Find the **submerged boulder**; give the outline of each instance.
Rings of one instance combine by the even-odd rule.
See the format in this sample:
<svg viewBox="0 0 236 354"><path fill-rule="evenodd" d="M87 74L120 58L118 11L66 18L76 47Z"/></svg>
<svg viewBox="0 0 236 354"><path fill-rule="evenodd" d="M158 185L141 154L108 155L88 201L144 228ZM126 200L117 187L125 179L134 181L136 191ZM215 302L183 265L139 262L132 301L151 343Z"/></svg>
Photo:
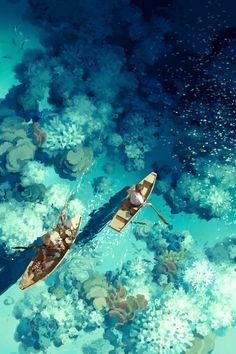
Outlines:
<svg viewBox="0 0 236 354"><path fill-rule="evenodd" d="M35 151L36 149L34 145L30 140L31 139L19 139L16 144L16 145L9 148L7 152L6 159L6 168L8 172L16 173L20 171L25 165L28 161L33 159L34 157Z"/></svg>
<svg viewBox="0 0 236 354"><path fill-rule="evenodd" d="M66 151L59 157L57 162L56 163L56 168L58 173L63 177L76 177L87 171L91 168L93 160L93 150L87 147L80 147L80 148L72 150Z"/></svg>
<svg viewBox="0 0 236 354"><path fill-rule="evenodd" d="M34 202L38 202L42 201L45 195L46 191L46 187L41 183L37 184L38 183L34 183L28 186L17 185L13 191L13 196L16 200L20 202L23 201Z"/></svg>
<svg viewBox="0 0 236 354"><path fill-rule="evenodd" d="M13 115L4 118L0 125L0 167L1 175L5 175L7 172L14 173L18 173L28 161L33 159L35 154L36 148L31 140L27 137L28 131L28 124L20 117Z"/></svg>

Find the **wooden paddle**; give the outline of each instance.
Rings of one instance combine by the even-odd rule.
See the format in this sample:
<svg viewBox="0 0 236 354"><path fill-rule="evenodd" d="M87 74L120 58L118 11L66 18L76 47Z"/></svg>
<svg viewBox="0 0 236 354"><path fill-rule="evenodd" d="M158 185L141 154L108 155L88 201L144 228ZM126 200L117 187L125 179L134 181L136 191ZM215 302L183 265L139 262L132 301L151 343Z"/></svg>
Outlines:
<svg viewBox="0 0 236 354"><path fill-rule="evenodd" d="M42 248L42 246L19 246L15 247L11 247L14 249L26 249L24 250L37 249Z"/></svg>
<svg viewBox="0 0 236 354"><path fill-rule="evenodd" d="M42 245L40 246L26 246L28 247L24 246L21 246L13 247L13 249L22 249L29 250L34 249L36 250L44 248L47 249L47 247ZM58 250L58 249L48 248L51 250L59 251Z"/></svg>
<svg viewBox="0 0 236 354"><path fill-rule="evenodd" d="M156 213L161 220L167 225L169 225L169 224L166 220L157 210L153 205L152 203L148 201L145 205L148 206L152 207L152 208Z"/></svg>

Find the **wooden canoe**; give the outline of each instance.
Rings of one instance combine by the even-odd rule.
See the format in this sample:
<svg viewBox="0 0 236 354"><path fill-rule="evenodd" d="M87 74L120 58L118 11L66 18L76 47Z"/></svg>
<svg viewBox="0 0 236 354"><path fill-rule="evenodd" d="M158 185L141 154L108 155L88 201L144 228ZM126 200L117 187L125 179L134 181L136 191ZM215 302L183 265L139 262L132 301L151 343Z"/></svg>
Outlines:
<svg viewBox="0 0 236 354"><path fill-rule="evenodd" d="M74 242L81 223L81 217L82 216L78 215L68 221L64 226L60 225L56 225L52 231L57 231L64 240L68 235L68 230L70 234L70 241L67 245L66 243L66 247L63 251L59 252L59 257L55 258L51 256L47 257L46 260L43 260L42 252L38 252L32 259L25 271L20 282L19 287L23 290L35 284L39 281L43 280L49 276L58 266L62 261Z"/></svg>
<svg viewBox="0 0 236 354"><path fill-rule="evenodd" d="M127 197L121 205L119 209L111 221L109 225L110 227L119 232L123 231L124 229L129 223L138 213L141 210L143 206L135 207L130 204L129 197ZM140 183L144 185L144 189L142 191L142 195L147 199L148 199L154 187L157 176L156 172L152 172L143 179ZM132 214L131 216L130 212L131 210Z"/></svg>

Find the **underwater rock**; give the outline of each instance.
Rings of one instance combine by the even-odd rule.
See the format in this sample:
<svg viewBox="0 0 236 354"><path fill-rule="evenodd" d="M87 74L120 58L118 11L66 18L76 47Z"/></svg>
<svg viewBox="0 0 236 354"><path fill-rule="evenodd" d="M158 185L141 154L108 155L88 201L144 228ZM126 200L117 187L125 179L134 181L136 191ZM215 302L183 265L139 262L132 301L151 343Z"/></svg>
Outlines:
<svg viewBox="0 0 236 354"><path fill-rule="evenodd" d="M95 192L95 193L99 193L104 195L105 194L109 194L112 192L113 186L112 180L110 178L103 176L99 176L101 177L94 178L93 183L92 181L92 186Z"/></svg>
<svg viewBox="0 0 236 354"><path fill-rule="evenodd" d="M13 191L13 197L19 202L23 201L34 202L38 202L43 201L46 192L46 188L42 183L38 184L35 183L28 186L24 187L20 185L17 185Z"/></svg>
<svg viewBox="0 0 236 354"><path fill-rule="evenodd" d="M236 261L236 238L234 237L229 237L224 240L215 244L213 247L207 248L205 252L210 261L218 263L226 262L229 263L235 263Z"/></svg>
<svg viewBox="0 0 236 354"><path fill-rule="evenodd" d="M176 263L172 261L165 261L155 265L153 269L153 277L156 282L162 281L160 280L163 279L163 275L166 276L167 280L167 283L174 283L177 279L177 268L178 270Z"/></svg>
<svg viewBox="0 0 236 354"><path fill-rule="evenodd" d="M13 116L4 118L0 125L0 146L1 168L2 174L3 176L6 169L8 172L15 173L19 172L26 163L34 158L35 151L36 149L31 140L27 136L28 129L28 125L24 122L22 118L13 115Z"/></svg>
<svg viewBox="0 0 236 354"><path fill-rule="evenodd" d="M107 164L103 165L103 171L109 175L111 175L114 171L114 165L110 163L105 163Z"/></svg>
<svg viewBox="0 0 236 354"><path fill-rule="evenodd" d="M14 304L15 300L10 296L8 297L4 300L4 304L8 306Z"/></svg>
<svg viewBox="0 0 236 354"><path fill-rule="evenodd" d="M9 148L6 157L6 168L8 172L15 173L19 172L30 159L31 161L34 157L35 152L36 148L35 147L29 139L19 139L14 147Z"/></svg>
<svg viewBox="0 0 236 354"><path fill-rule="evenodd" d="M76 177L87 171L91 168L93 161L93 152L90 148L86 147L82 147L73 150L65 151L61 156L57 156L56 167L57 172L63 176L68 177Z"/></svg>

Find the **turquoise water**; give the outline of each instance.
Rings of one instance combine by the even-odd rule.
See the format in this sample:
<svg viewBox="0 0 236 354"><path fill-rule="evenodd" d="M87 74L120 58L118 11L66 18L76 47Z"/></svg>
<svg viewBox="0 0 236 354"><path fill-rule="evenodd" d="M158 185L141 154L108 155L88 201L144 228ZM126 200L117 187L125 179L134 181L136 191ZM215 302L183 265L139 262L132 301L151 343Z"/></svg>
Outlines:
<svg viewBox="0 0 236 354"><path fill-rule="evenodd" d="M235 238L235 149L234 74L235 40L234 33L223 32L227 26L222 19L222 28L213 21L209 32L196 38L193 27L185 38L176 6L183 6L183 1L168 1L159 9L151 2L145 7L141 1L102 2L98 1L78 2L12 1L0 0L2 10L0 14L0 76L1 202L0 206L1 278L1 311L0 332L4 339L1 345L1 354L25 353L102 354L140 353L171 354L195 353L234 354L236 307ZM82 226L75 245L57 270L46 280L23 292L19 288L20 276L33 255L27 251L13 252L12 247L19 245L39 244L44 233L51 229L64 205L69 199L68 218L78 213L82 215ZM109 228L107 224L124 198L126 187L138 182L153 170L159 174L151 200L161 214L168 220L170 227L164 226L151 208L145 207L125 231L119 234ZM38 121L41 131L46 133L46 142L35 141L33 133L33 123ZM211 31L218 33L214 47ZM203 67L202 82L198 74ZM168 73L168 81L163 73L166 69ZM221 44L225 35L226 46Z"/></svg>

